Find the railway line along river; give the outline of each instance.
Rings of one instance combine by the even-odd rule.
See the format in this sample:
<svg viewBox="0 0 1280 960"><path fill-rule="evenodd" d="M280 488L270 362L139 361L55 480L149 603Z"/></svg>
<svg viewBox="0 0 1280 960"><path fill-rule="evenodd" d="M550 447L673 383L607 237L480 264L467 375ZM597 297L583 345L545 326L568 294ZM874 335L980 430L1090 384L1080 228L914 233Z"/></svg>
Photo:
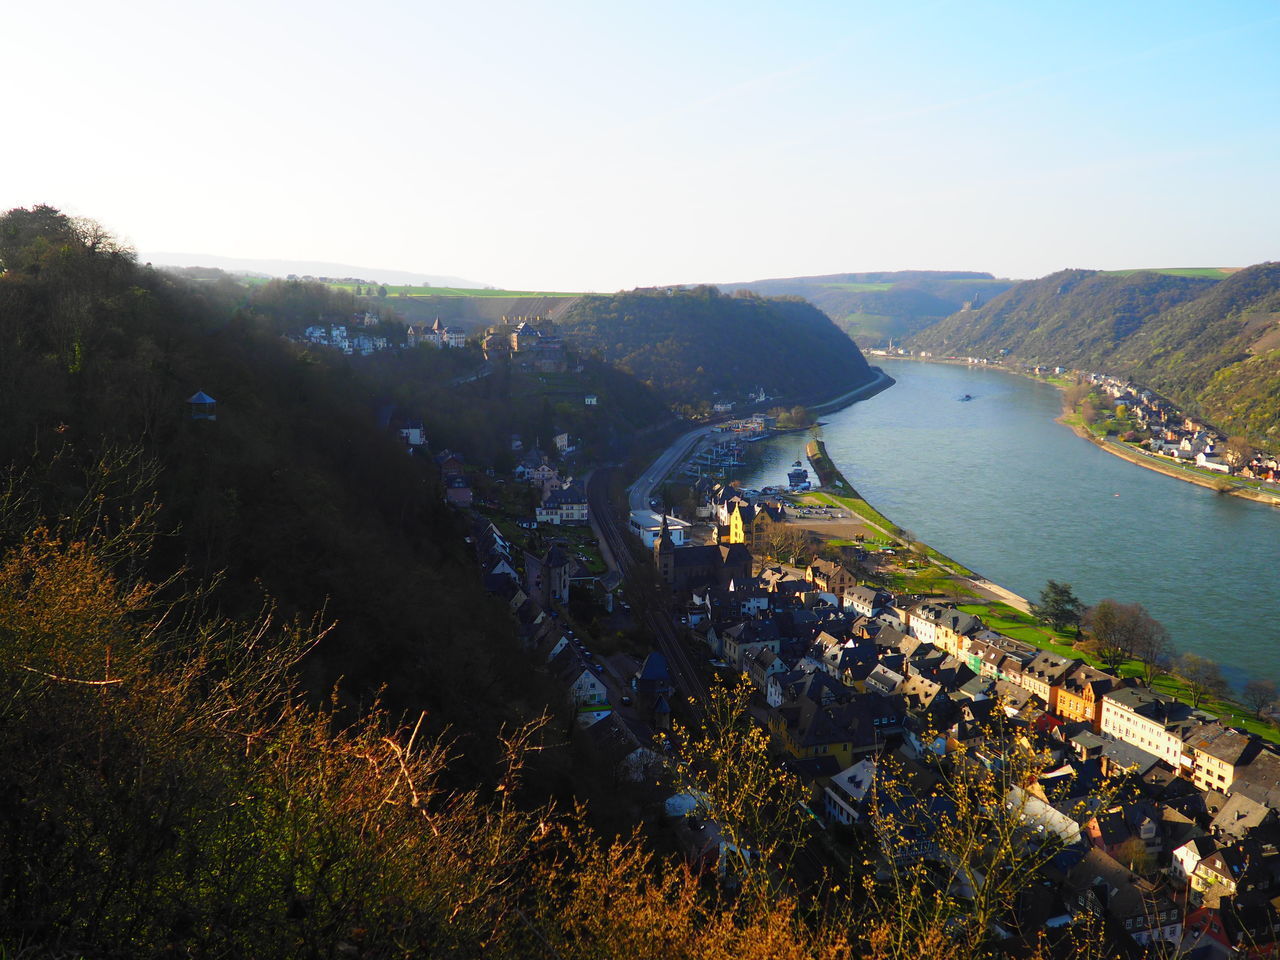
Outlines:
<svg viewBox="0 0 1280 960"><path fill-rule="evenodd" d="M898 384L874 397L827 416L821 432L828 454L856 489L892 521L958 562L1025 597L1036 599L1048 578L1069 582L1086 605L1107 597L1141 604L1168 628L1179 652L1194 652L1217 660L1234 687L1255 676L1280 681L1280 509L1227 496L1147 470L1109 454L1054 421L1061 409L1060 393L1050 385L991 368L888 360L883 366ZM742 478L748 488L784 483L788 466L803 455L807 434L764 440L763 463Z"/></svg>

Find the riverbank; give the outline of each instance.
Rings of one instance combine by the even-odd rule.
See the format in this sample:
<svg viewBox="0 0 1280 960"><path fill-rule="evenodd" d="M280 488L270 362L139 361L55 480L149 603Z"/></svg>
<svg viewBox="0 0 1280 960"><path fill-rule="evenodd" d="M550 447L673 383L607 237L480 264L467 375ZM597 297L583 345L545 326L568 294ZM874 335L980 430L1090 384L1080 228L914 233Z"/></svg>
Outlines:
<svg viewBox="0 0 1280 960"><path fill-rule="evenodd" d="M962 611L979 616L990 629L1069 659L1079 659L1098 669L1107 669L1098 658L1076 646L1078 635L1054 629L1031 616L1029 600L1002 586L967 570L954 561L921 543L909 543L902 535L902 531L866 501L845 478L826 452L823 442L815 439L810 445L815 471L820 461L833 483L828 488L808 494L814 501L846 509L860 517L867 526L880 530L887 538L905 546L948 576L936 585L953 587L954 602ZM1211 695L1201 704L1202 708L1223 718L1224 722L1239 726L1274 742L1280 742L1280 732L1275 725L1259 718L1229 695ZM1185 681L1171 672L1156 678L1153 689L1188 703L1193 699ZM1144 668L1135 661L1127 661L1115 672L1124 678L1140 676Z"/></svg>
<svg viewBox="0 0 1280 960"><path fill-rule="evenodd" d="M832 413L858 401L868 399L876 395L894 384L895 380L879 367L869 367L876 375L875 379L835 398L816 405L812 404L808 405L808 409L815 414Z"/></svg>
<svg viewBox="0 0 1280 960"><path fill-rule="evenodd" d="M1070 419L1077 414L1065 403L1065 391L1073 384L1062 376L1047 377L1000 363L978 364L959 358L896 356L890 359L998 370L1056 387L1064 396L1062 414L1054 420L1071 429L1075 434L1117 457L1149 470L1229 496L1280 508L1280 493L1256 488L1224 476L1207 475L1128 447L1120 442L1098 437L1083 425Z"/></svg>
<svg viewBox="0 0 1280 960"><path fill-rule="evenodd" d="M1113 455L1149 470L1211 490L1217 493L1280 508L1280 495L1244 486L1223 476L1213 476L1192 472L1193 468L1184 467L1132 449L1120 442L1097 436L1082 423L1072 419L1078 415L1076 410L1071 409L1065 398L1065 388L1058 384L1054 384L1064 395L1062 413L1054 421L1071 429L1075 434Z"/></svg>
<svg viewBox="0 0 1280 960"><path fill-rule="evenodd" d="M885 536L906 548L920 554L949 575L963 579L973 587L985 589L996 588L1002 598L1010 598L1025 605L1026 601L1014 593L980 577L949 557L921 542L908 540L904 531L877 510L850 484L827 454L822 439L813 439L807 444L806 455L826 490L814 490L811 495L821 496L849 510Z"/></svg>

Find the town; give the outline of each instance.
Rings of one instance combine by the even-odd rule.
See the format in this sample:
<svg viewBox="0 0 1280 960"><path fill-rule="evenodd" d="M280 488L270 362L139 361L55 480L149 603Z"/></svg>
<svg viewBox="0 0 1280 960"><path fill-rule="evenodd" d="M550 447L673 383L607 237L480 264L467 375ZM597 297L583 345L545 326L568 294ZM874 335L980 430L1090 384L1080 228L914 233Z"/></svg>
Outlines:
<svg viewBox="0 0 1280 960"><path fill-rule="evenodd" d="M590 633L570 625L570 600L586 592L621 616L624 563L598 576L580 555L553 541L538 555L518 549L492 522L477 520L475 544L486 586L507 601L524 643L563 685L585 736L606 747L620 779L640 783L663 777L675 714L704 694L671 659L687 655L703 678L750 689L750 713L769 736L780 768L804 782L835 863L857 831L879 840L881 871L917 861L954 870L953 856L929 836L944 832L955 807L929 805L910 842L884 825L886 809L916 802L961 763L999 769L1014 748L1042 758L1027 781L1008 786L1008 815L1023 820L1030 848L1043 848L1043 868L1013 914L994 918L993 929L1012 943L1093 919L1135 949L1153 946L1211 956L1274 956L1280 931L1280 756L1273 744L1142 683L1002 634L943 598L892 594L866 579L870 554L846 548L844 560L776 555L781 547L795 551L794 504L703 478L700 508L689 520L658 511L633 510L625 527L651 561L680 650L638 657L594 655ZM730 842L694 793L665 800L690 864L720 871ZM589 514L587 495L543 460L522 475L543 492L536 523L545 530L610 521Z"/></svg>
<svg viewBox="0 0 1280 960"><path fill-rule="evenodd" d="M432 454L446 502L473 513L473 541L484 586L508 605L521 643L562 687L577 729L610 764L619 783L668 785L661 807L690 866L724 874L729 850L743 851L695 791L679 790L668 775L683 721L708 695L708 684L742 689L748 714L768 736L777 769L804 784L809 800L796 817L817 816L828 866L847 863L856 837L872 838L881 872L917 863L955 871L954 855L939 841L956 806L923 802L960 764L1000 770L1014 752L1039 758L1024 780L1007 784L1006 813L1022 823L1021 855L1035 865L1036 893L991 924L1009 945L1091 920L1105 925L1117 942L1215 956L1274 956L1280 949L1280 750L1256 734L1092 662L1004 635L945 595L891 592L876 567L897 558L869 542L825 551L800 521L815 510L793 496L810 488L807 471L795 468L779 486L751 492L723 479L742 466L746 447L778 430L779 416L756 412L729 420L735 403L725 399L714 408L718 418L669 473L691 496L678 512L660 501L655 486L633 486L626 521L592 498L570 433L554 433L547 452L511 437L517 464L507 477L473 469L456 450ZM1080 375L1075 402L1097 406L1091 416L1132 444L1141 430L1152 455L1274 484L1276 459L1236 445L1151 392L1111 376ZM533 373L563 373L573 363L552 323L542 318L505 318L471 339L485 356ZM388 343L323 323L305 330L307 341L365 356ZM405 346L467 346L465 333L439 321L407 327ZM600 651L601 632L623 625L649 640L629 650ZM420 421L390 423L412 454L428 455ZM885 813L915 804L926 810L906 838ZM503 516L498 500L528 503L527 489L536 505L530 513ZM656 597L637 587L655 583Z"/></svg>

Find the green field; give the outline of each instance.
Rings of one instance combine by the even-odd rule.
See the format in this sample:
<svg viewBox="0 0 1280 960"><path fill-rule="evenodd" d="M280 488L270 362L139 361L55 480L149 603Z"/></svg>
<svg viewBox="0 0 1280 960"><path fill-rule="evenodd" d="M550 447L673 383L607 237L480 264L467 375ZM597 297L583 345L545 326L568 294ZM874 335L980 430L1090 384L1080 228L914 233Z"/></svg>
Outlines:
<svg viewBox="0 0 1280 960"><path fill-rule="evenodd" d="M518 291L493 289L434 287L429 287L410 285L386 285L389 297L402 295L414 297L452 297L516 298L563 297L576 297L582 294L570 292ZM357 284L351 283L331 283L330 286L353 291ZM359 284L363 287L368 284Z"/></svg>
<svg viewBox="0 0 1280 960"><path fill-rule="evenodd" d="M1138 268L1118 270L1099 271L1106 275L1126 276L1141 272L1152 272L1165 275L1185 277L1204 277L1216 279L1221 279L1234 272L1233 268L1200 267L1198 268Z"/></svg>
<svg viewBox="0 0 1280 960"><path fill-rule="evenodd" d="M891 289L895 284L891 282L851 282L849 283L830 283L822 284L823 288L852 292L877 292Z"/></svg>

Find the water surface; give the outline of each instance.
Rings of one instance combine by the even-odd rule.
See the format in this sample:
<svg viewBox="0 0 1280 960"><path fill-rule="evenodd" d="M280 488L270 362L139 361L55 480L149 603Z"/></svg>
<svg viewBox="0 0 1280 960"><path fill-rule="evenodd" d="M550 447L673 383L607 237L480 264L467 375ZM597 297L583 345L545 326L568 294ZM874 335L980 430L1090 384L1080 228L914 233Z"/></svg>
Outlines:
<svg viewBox="0 0 1280 960"><path fill-rule="evenodd" d="M881 365L898 383L875 397L826 417L822 435L832 459L861 494L898 525L964 565L1026 597L1035 598L1048 578L1069 582L1086 604L1106 597L1141 603L1170 630L1178 649L1218 659L1234 684L1256 675L1280 681L1280 594L1276 576L1280 550L1280 509L1227 496L1141 468L1097 448L1053 420L1060 412L1059 394L1052 386L989 368L888 360ZM804 453L805 435L789 435L762 442L764 460L760 468L743 478L748 487L785 483L786 469Z"/></svg>

